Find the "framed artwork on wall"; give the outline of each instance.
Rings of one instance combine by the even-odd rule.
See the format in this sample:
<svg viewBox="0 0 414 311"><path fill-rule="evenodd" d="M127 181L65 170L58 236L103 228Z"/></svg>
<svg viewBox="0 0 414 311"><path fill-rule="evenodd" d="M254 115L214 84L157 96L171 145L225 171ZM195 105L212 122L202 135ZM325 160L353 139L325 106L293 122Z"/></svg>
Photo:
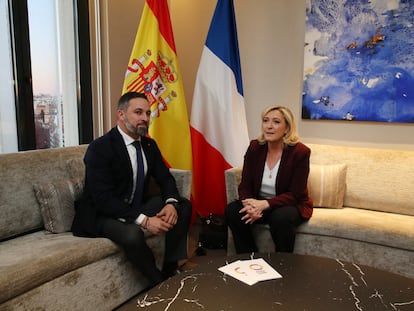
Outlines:
<svg viewBox="0 0 414 311"><path fill-rule="evenodd" d="M402 0L342 0L338 1L318 0L306 0L306 23L302 112L302 119L319 120L336 120L414 123L414 1Z"/></svg>

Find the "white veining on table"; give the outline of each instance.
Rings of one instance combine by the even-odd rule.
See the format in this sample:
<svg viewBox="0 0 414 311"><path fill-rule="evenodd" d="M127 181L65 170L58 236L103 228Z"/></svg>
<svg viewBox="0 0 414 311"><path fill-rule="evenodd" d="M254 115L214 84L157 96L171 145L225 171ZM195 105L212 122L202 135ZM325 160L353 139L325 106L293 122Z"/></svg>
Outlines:
<svg viewBox="0 0 414 311"><path fill-rule="evenodd" d="M352 285L349 286L349 287L351 294L352 294L355 301L355 306L359 311L363 311L363 310L360 305L360 301L361 302L354 290Z"/></svg>
<svg viewBox="0 0 414 311"><path fill-rule="evenodd" d="M172 298L161 298L157 296L149 298L146 294L142 300L138 299L137 302L137 307L145 308L146 307L163 302L168 301L168 303L164 310L164 311L168 311L173 304L179 297L185 285L186 281L190 280L194 281L191 283L195 284L192 289L193 294L195 292L198 285L196 282L198 280L198 276L203 274L194 274L183 277L180 282L180 285ZM200 304L198 299L191 299L183 298L183 301L190 303L193 303L200 307L204 310L204 305Z"/></svg>
<svg viewBox="0 0 414 311"><path fill-rule="evenodd" d="M357 310L362 311L364 310L361 304L361 297L358 296L357 289L353 286L358 287L359 285L356 280L358 276L354 276L350 270L346 269L345 263L338 259L335 260L341 265L341 269L346 275L353 284L348 287L355 301L355 306ZM375 292L369 296L370 300L375 298L379 300L386 310L388 310L388 306L384 301L384 295L376 289L374 289ZM389 303L393 310L397 311L401 309L397 307L399 307L414 304L414 300L410 301L404 302L399 302ZM353 267L358 271L359 275L359 279L364 283L365 287L369 288L368 284L364 278L365 274L361 268L356 264L352 263Z"/></svg>
<svg viewBox="0 0 414 311"><path fill-rule="evenodd" d="M395 310L400 310L400 309L396 307L398 306L404 306L414 304L414 300L411 301L398 303L390 303L391 307Z"/></svg>
<svg viewBox="0 0 414 311"><path fill-rule="evenodd" d="M348 290L351 296L339 297L331 298L341 303L347 300L354 306L351 310L360 311L371 311L370 307L376 306L377 308L382 306L381 310L402 311L409 310L413 310L414 302L411 297L406 301L390 302L389 297L393 295L392 292L388 292L387 287L383 288L383 293L379 288L373 286L378 286L370 277L370 273L366 274L361 267L354 263L344 262L337 258L336 261L339 265L339 269L334 270L344 274L344 288ZM177 279L177 283L173 284L165 283L161 284L156 288L168 296L163 298L163 294L154 293L152 297L147 294L142 298L137 300L137 308L146 308L167 311L172 311L174 306L181 306L183 302L194 306L196 310L208 310L210 301L203 301L197 292L199 284L203 278L209 278L214 275L210 273L184 274L181 279ZM210 287L213 292L220 288L220 284L230 284L227 276L224 272L222 275L215 275L216 280L211 283ZM271 302L274 308L282 308L286 304L281 300ZM400 288L400 292L405 291L412 293L412 287ZM255 253L252 253L247 256L254 260ZM329 295L335 295L335 290L329 290ZM283 260L278 264L283 266ZM227 258L223 263L228 264ZM185 293L189 293L188 297Z"/></svg>

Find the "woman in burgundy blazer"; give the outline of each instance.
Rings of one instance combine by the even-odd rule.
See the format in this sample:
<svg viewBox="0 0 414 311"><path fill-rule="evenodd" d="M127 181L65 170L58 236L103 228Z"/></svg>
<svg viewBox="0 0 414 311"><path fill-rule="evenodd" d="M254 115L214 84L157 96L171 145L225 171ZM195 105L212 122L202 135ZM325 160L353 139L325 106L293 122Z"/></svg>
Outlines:
<svg viewBox="0 0 414 311"><path fill-rule="evenodd" d="M275 252L293 252L296 230L297 226L311 217L313 210L312 200L309 196L307 186L309 167L310 149L299 141L293 115L287 107L273 106L264 110L262 114L262 132L259 138L251 141L245 155L241 182L239 186L239 200L231 203L226 207L225 213L228 224L233 234L237 253L256 252L257 248L251 230L251 223L264 223L269 224L272 237L275 244Z"/></svg>

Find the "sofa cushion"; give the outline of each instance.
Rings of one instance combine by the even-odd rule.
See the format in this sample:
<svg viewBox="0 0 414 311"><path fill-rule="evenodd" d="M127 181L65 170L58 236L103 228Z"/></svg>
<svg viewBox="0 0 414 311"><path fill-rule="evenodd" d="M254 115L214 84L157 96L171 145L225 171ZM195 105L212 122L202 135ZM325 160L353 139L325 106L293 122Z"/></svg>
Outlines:
<svg viewBox="0 0 414 311"><path fill-rule="evenodd" d="M97 262L114 254L122 252L121 248L109 239L103 238L87 238L74 236L69 232L57 234L53 234L46 231L39 231L0 243L0 306L1 303L57 278L71 271L77 271L78 268ZM154 254L157 266L160 268L164 259L165 235L147 235L146 242ZM109 273L107 277L111 277Z"/></svg>
<svg viewBox="0 0 414 311"><path fill-rule="evenodd" d="M339 241L357 241L369 244L414 252L414 216L403 215L345 207L342 209L335 209L319 208L315 209L311 218L297 228L298 237L301 235L318 237L330 237ZM270 252L274 251L274 245L270 233L269 226L264 224L253 224L252 229L259 252ZM227 251L227 255L233 255L235 252L231 230L229 230L229 237ZM310 244L307 248L313 248ZM327 244L327 248L332 247Z"/></svg>
<svg viewBox="0 0 414 311"><path fill-rule="evenodd" d="M59 276L22 294L8 300L0 305L1 311L24 311L70 311L95 310L104 311L117 310L120 305L129 300L149 286L146 278L132 266L123 253L117 253Z"/></svg>
<svg viewBox="0 0 414 311"><path fill-rule="evenodd" d="M315 235L329 236L351 240L362 241L369 243L407 250L414 251L414 216L403 215L384 212L374 211L345 207L342 209L315 209L313 214L309 221L306 222L298 227L298 233L303 233Z"/></svg>
<svg viewBox="0 0 414 311"><path fill-rule="evenodd" d="M347 164L347 172L346 191L344 199L344 206L365 209L375 210L392 213L410 215L414 216L414 151L410 150L393 150L330 145L311 144L307 144L312 150L310 161L317 164L330 164L343 163Z"/></svg>
<svg viewBox="0 0 414 311"><path fill-rule="evenodd" d="M347 166L343 164L321 165L315 164L310 164L310 172L308 180L308 188L315 207L343 208L343 206L346 184L346 174Z"/></svg>
<svg viewBox="0 0 414 311"><path fill-rule="evenodd" d="M38 183L34 184L34 190L40 206L40 209L45 229L53 233L60 233L70 231L75 212L74 207L74 201L80 197L83 187L83 179L73 179L69 180L63 180L54 182Z"/></svg>
<svg viewBox="0 0 414 311"><path fill-rule="evenodd" d="M120 249L113 242L108 239L102 238L85 238L75 237L69 232L58 234L52 234L46 231L39 231L34 233L29 234L0 243L0 304L5 301L66 273L73 270L99 260L120 251Z"/></svg>
<svg viewBox="0 0 414 311"><path fill-rule="evenodd" d="M74 158L82 158L87 145L79 146L25 151L13 153L0 154L0 204L1 208L0 227L0 241L29 232L36 230L42 230L44 226L38 202L35 194L33 190L33 184L37 183L68 179L70 178L67 169L67 160Z"/></svg>
<svg viewBox="0 0 414 311"><path fill-rule="evenodd" d="M85 172L85 166L83 160L83 158L72 158L68 160L67 161L66 163L69 176L73 179L82 178L84 178Z"/></svg>

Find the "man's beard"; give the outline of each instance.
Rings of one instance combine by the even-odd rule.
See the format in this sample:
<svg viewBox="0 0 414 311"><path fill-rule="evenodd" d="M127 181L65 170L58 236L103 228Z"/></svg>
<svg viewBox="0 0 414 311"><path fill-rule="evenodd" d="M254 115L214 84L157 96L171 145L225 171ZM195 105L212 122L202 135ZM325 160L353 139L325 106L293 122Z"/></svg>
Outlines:
<svg viewBox="0 0 414 311"><path fill-rule="evenodd" d="M135 127L130 123L126 120L125 123L126 128L129 130L132 134L142 136L146 136L148 132L148 126L144 127Z"/></svg>

